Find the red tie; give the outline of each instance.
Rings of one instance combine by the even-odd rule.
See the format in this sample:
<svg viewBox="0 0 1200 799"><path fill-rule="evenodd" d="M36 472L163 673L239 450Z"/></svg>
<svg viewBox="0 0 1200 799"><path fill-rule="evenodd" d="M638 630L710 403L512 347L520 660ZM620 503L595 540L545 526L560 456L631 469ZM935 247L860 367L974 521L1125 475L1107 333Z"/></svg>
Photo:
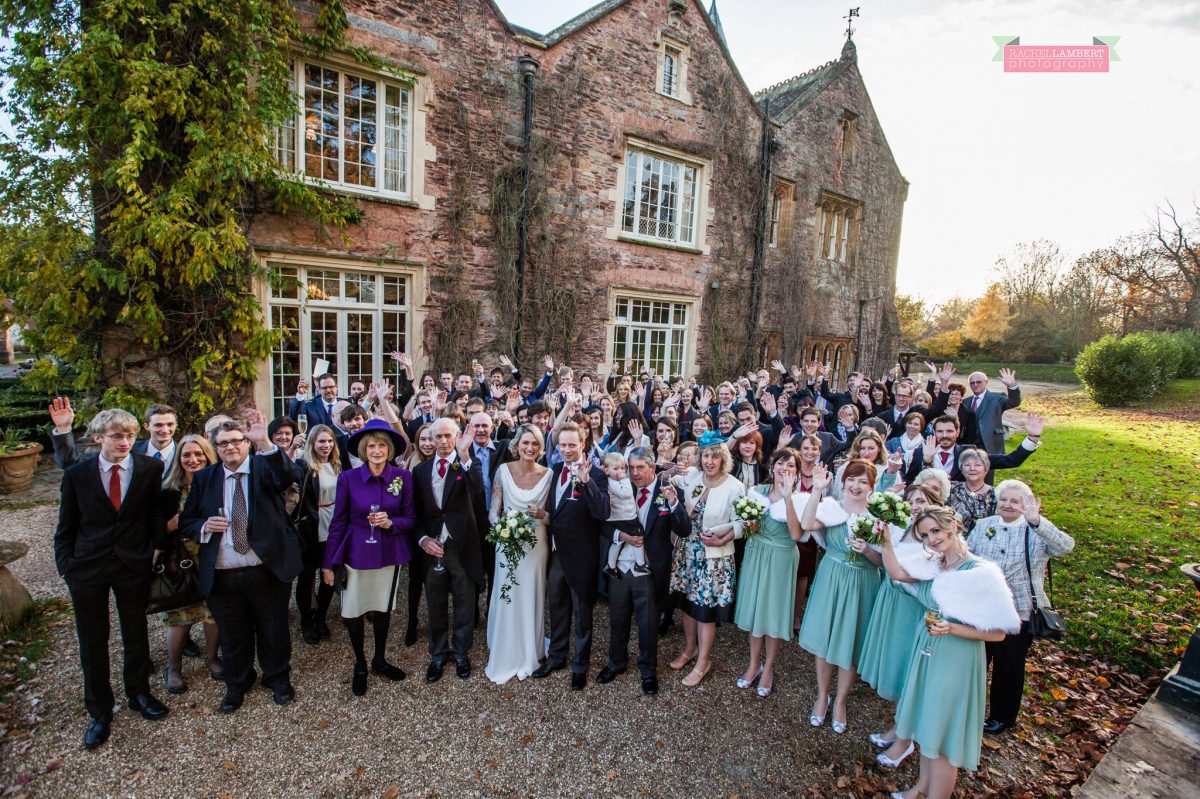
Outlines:
<svg viewBox="0 0 1200 799"><path fill-rule="evenodd" d="M568 483L569 471L568 465L564 463L562 468L560 480L560 486L564 486Z"/></svg>
<svg viewBox="0 0 1200 799"><path fill-rule="evenodd" d="M649 489L644 487L641 491L637 501L638 508L643 507L646 502L648 498Z"/></svg>
<svg viewBox="0 0 1200 799"><path fill-rule="evenodd" d="M113 465L110 470L109 495L110 501L115 511L119 511L121 504L121 492L120 471L121 467L118 465Z"/></svg>
<svg viewBox="0 0 1200 799"><path fill-rule="evenodd" d="M440 478L444 478L446 474L447 468L447 460L444 458L439 458L438 465L438 473Z"/></svg>

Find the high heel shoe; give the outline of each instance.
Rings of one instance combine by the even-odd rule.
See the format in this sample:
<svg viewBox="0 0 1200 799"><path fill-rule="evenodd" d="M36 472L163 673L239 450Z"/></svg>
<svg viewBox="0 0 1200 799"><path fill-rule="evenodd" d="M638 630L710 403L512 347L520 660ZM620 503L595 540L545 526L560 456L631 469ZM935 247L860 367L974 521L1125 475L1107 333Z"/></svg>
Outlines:
<svg viewBox="0 0 1200 799"><path fill-rule="evenodd" d="M835 719L831 719L831 727L836 734L844 734L848 726L848 718L846 722L839 722Z"/></svg>
<svg viewBox="0 0 1200 799"><path fill-rule="evenodd" d="M885 752L878 753L875 759L878 764L886 768L893 769L897 768L914 752L914 745L911 741L904 753L897 759L893 760L887 756Z"/></svg>
<svg viewBox="0 0 1200 799"><path fill-rule="evenodd" d="M883 749L890 748L895 742L895 738L890 739L884 738L880 733L871 733L868 738L872 744L878 748Z"/></svg>
<svg viewBox="0 0 1200 799"><path fill-rule="evenodd" d="M761 665L760 667L751 679L747 680L742 677L737 678L736 683L736 687L740 689L746 689L750 687L760 678L763 673L764 669Z"/></svg>
<svg viewBox="0 0 1200 799"><path fill-rule="evenodd" d="M809 720L810 725L814 727L820 727L822 726L832 704L832 698L827 698L826 712L819 716L810 713Z"/></svg>
<svg viewBox="0 0 1200 799"><path fill-rule="evenodd" d="M766 698L772 693L773 685L765 686L760 682L756 689L757 695L761 698Z"/></svg>
<svg viewBox="0 0 1200 799"><path fill-rule="evenodd" d="M689 674L683 678L682 683L685 687L696 687L706 678L712 666L702 672L697 668L693 668Z"/></svg>

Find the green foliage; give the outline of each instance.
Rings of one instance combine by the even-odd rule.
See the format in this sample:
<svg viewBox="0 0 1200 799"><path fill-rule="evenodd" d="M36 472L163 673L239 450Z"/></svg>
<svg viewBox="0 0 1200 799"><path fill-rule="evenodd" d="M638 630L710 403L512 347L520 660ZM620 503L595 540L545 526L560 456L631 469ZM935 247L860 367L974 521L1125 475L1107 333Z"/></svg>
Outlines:
<svg viewBox="0 0 1200 799"><path fill-rule="evenodd" d="M963 335L955 330L936 334L927 337L918 342L918 347L931 358L940 359L954 358L963 350Z"/></svg>
<svg viewBox="0 0 1200 799"><path fill-rule="evenodd" d="M292 45L326 54L341 42L347 25L339 0L326 0L319 9L315 34L301 31L291 4L259 0L182 0L162 4L133 0L76 3L71 0L0 0L0 33L11 40L4 61L5 96L0 108L12 118L13 137L0 144L6 171L0 187L0 299L12 302L2 322L23 324L30 347L78 367L74 388L99 393L109 386L131 385L137 395L152 393L193 415L233 403L274 342L250 286L263 276L246 235L251 222L263 210L300 214L320 227L350 225L360 214L347 199L319 192L295 176L278 171L271 150L272 132L296 108L290 84ZM44 364L29 379L42 387L56 378Z"/></svg>
<svg viewBox="0 0 1200 799"><path fill-rule="evenodd" d="M1179 378L1200 378L1200 331L1192 330L1185 330L1171 334L1177 341L1181 347L1179 373Z"/></svg>
<svg viewBox="0 0 1200 799"><path fill-rule="evenodd" d="M1075 372L1075 367L1070 364L1036 364L1012 361L977 361L960 359L954 361L956 372L960 375L967 375L974 371L981 371L993 377L997 375L1000 368L1013 368L1020 383L1030 381L1069 384L1079 384L1079 379Z"/></svg>
<svg viewBox="0 0 1200 799"><path fill-rule="evenodd" d="M20 428L10 427L0 428L0 454L9 454L30 448L35 442L31 439L26 437Z"/></svg>
<svg viewBox="0 0 1200 799"><path fill-rule="evenodd" d="M1101 405L1110 406L1126 404L1146 399L1160 392L1172 379L1194 377L1200 360L1200 335L1193 330L1173 333L1136 333L1118 339L1111 335L1089 345L1077 359L1077 372L1092 398Z"/></svg>

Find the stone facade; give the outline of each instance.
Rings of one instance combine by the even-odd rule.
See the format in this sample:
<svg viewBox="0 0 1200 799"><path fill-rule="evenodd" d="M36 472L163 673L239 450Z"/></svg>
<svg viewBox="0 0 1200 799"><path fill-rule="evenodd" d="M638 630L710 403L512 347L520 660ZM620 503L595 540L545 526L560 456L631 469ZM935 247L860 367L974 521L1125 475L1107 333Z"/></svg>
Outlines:
<svg viewBox="0 0 1200 799"><path fill-rule="evenodd" d="M529 235L520 339L522 362L529 368L547 352L589 371L623 353L664 370L723 376L766 355L798 361L812 340L854 340L860 364L876 371L895 355L896 325L893 301L901 210L906 190L871 108L850 47L814 81L796 79L755 97L742 80L711 17L695 0L609 0L544 36L512 26L488 0L346 0L352 43L368 48L409 80L410 166L407 192L361 198L365 220L335 240L309 226L276 215L257 219L250 236L263 262L307 284L280 300L259 287L275 326L296 327L255 391L261 405L290 393L289 384L324 353L345 381L388 370L381 351L399 347L413 354L418 366L455 366L515 351L517 229L523 182L523 92L517 57L529 54L541 65L532 81L532 125L526 201ZM818 202L834 196L860 211L854 246L844 264L816 258ZM769 235L768 215L778 187L792 189L776 243L755 260L756 237ZM344 81L353 75L390 79L343 57L311 64ZM857 114L856 148L840 163L836 151L842 115ZM297 141L299 169L314 130L310 107L301 100ZM762 171L764 102L771 99L771 178ZM344 272L373 281L368 294L335 277ZM755 282L762 286L760 322L749 319ZM643 191L625 194L630 173ZM316 10L300 2L302 17Z"/></svg>

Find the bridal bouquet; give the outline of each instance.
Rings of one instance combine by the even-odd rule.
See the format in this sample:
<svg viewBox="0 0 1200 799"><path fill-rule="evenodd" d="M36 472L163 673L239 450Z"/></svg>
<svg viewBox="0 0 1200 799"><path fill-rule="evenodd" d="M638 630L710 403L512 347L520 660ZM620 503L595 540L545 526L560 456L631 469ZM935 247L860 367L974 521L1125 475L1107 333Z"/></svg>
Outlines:
<svg viewBox="0 0 1200 799"><path fill-rule="evenodd" d="M524 556L527 550L536 544L537 538L534 522L526 512L518 510L510 510L503 515L489 530L485 537L488 542L495 544L498 553L502 553L507 564L506 577L500 589L501 600L511 604L510 592L512 587L519 584L515 577L516 566Z"/></svg>
<svg viewBox="0 0 1200 799"><path fill-rule="evenodd" d="M879 545L881 541L881 536L876 526L876 519L869 515L855 516L850 523L849 528L850 535L856 538L864 540L871 544ZM860 553L852 550L849 554L847 560L852 563L857 561L860 557Z"/></svg>
<svg viewBox="0 0 1200 799"><path fill-rule="evenodd" d="M907 529L912 513L909 503L903 500L899 495L889 491L873 493L869 498L867 508L870 514L883 522L892 524L902 529Z"/></svg>
<svg viewBox="0 0 1200 799"><path fill-rule="evenodd" d="M750 537L758 532L760 522L767 512L767 507L759 495L751 493L738 498L733 502L732 507L735 518L743 522L743 529L745 537Z"/></svg>

